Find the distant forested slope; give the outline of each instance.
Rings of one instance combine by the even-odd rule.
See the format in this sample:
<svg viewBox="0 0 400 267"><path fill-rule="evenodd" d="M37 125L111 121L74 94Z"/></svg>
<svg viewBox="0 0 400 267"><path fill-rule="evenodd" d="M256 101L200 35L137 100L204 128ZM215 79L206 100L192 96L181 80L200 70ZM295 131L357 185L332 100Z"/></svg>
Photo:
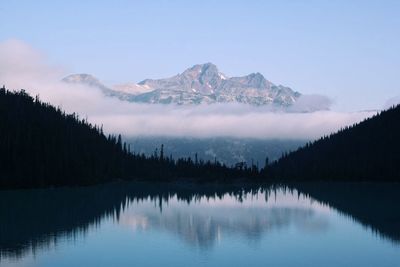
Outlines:
<svg viewBox="0 0 400 267"><path fill-rule="evenodd" d="M396 106L384 111L377 115L351 127L347 127L334 134L324 137L297 150L284 156L270 165L264 171L264 175L275 180L330 180L375 181L400 181L400 106Z"/></svg>
<svg viewBox="0 0 400 267"><path fill-rule="evenodd" d="M206 162L189 158L173 160L166 156L162 148L151 156L131 153L129 147L122 141L120 136L105 136L101 128L90 123L74 114L67 114L58 108L42 102L37 98L33 98L23 91L13 93L1 87L0 97L0 188L10 188L91 184L112 181L118 179L129 180L136 179L147 180L195 179L210 180L221 180L256 175L257 171L253 168L232 169L225 166L216 161Z"/></svg>
<svg viewBox="0 0 400 267"><path fill-rule="evenodd" d="M308 140L270 139L237 138L229 137L211 137L207 138L179 137L145 136L129 138L125 141L130 144L135 151L149 155L154 154L154 146L160 147L163 143L166 151L175 158L192 157L193 159L197 153L199 159L214 161L215 157L220 162L230 166L244 161L247 165L255 164L261 168L265 166L266 157L271 161L279 159L284 152L293 151L307 143Z"/></svg>

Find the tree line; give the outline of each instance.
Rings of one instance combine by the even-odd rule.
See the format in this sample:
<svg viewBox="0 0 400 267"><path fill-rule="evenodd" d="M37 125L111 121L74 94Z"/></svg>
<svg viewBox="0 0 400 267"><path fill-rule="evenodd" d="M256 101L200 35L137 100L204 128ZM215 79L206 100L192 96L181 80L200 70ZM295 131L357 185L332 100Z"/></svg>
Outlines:
<svg viewBox="0 0 400 267"><path fill-rule="evenodd" d="M271 180L297 180L301 181L316 180L345 181L400 181L400 106L394 106L386 110L378 113L374 116L352 126L346 127L335 133L323 137L318 140L309 143L293 152L284 154L280 159L274 162L262 171L263 176Z"/></svg>

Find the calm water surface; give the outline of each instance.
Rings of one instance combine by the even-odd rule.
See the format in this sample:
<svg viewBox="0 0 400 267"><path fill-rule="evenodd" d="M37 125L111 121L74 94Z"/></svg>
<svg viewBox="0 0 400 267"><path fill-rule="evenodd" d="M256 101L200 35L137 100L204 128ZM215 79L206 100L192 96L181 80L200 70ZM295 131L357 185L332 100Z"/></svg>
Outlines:
<svg viewBox="0 0 400 267"><path fill-rule="evenodd" d="M199 187L130 183L97 186L88 188L11 191L0 192L0 266L75 266L175 266L375 266L400 266L400 236L399 185L353 184L308 184L287 186L247 187L234 186L228 187L204 186Z"/></svg>

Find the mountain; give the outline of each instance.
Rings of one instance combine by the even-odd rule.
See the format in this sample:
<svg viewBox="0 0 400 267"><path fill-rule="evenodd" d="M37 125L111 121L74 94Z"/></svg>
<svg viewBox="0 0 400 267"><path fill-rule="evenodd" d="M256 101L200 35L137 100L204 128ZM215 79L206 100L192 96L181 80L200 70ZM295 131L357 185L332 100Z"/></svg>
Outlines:
<svg viewBox="0 0 400 267"><path fill-rule="evenodd" d="M117 97L122 98L124 94L124 92L122 91L118 91L111 89L100 82L101 81L92 75L88 74L72 74L62 79L62 81L66 83L73 84L89 86L97 88L101 90L106 96Z"/></svg>
<svg viewBox="0 0 400 267"><path fill-rule="evenodd" d="M265 176L278 180L298 180L359 181L400 181L400 123L400 105L384 111L377 115L351 127L347 127L340 131L320 139L284 156L269 166L264 171Z"/></svg>
<svg viewBox="0 0 400 267"><path fill-rule="evenodd" d="M79 83L100 88L106 95L117 97L122 100L133 102L165 104L176 104L180 105L210 103L244 103L258 106L263 105L290 106L300 97L300 93L293 91L291 88L280 85L276 85L269 81L260 73L254 73L240 77L228 77L219 71L217 67L211 63L195 65L181 73L169 78L161 79L147 79L142 81L137 84L124 84L108 87L102 84L93 76L86 74L78 74L70 75L62 80L71 83Z"/></svg>
<svg viewBox="0 0 400 267"><path fill-rule="evenodd" d="M110 90L99 81L98 79L93 76L89 74L73 74L75 75L70 75L61 80L64 81L62 82L77 84L82 84L86 85L100 88L104 90Z"/></svg>

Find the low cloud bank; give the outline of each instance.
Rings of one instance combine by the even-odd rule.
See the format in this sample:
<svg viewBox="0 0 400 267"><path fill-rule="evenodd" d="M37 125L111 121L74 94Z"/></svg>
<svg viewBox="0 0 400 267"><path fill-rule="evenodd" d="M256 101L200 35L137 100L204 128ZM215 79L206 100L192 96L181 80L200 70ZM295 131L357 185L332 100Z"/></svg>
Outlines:
<svg viewBox="0 0 400 267"><path fill-rule="evenodd" d="M25 43L15 40L0 43L0 82L10 89L24 89L32 95L39 95L42 100L60 107L69 113L76 112L82 117L87 117L90 122L101 125L107 133L120 133L126 136L212 137L222 136L270 139L271 138L288 139L314 139L335 131L343 127L360 121L376 112L355 112L351 113L328 111L331 104L330 99L323 96L313 95L301 97L298 102L289 109L289 113L278 111L273 111L268 107L257 107L241 104L222 104L191 106L183 106L131 103L104 96L97 88L73 84L67 84L60 81L67 74L62 68L51 66L47 63L43 55ZM319 109L324 111L305 113L305 111Z"/></svg>
<svg viewBox="0 0 400 267"><path fill-rule="evenodd" d="M220 108L226 111L225 113L218 112L214 113L208 110L208 106L198 106L194 108L153 105L145 105L131 104L113 111L97 115L93 114L89 117L97 123L103 123L108 130L119 132L127 136L152 135L205 137L222 136L258 138L301 139L313 139L335 131L341 127L355 123L371 115L369 112L351 113L340 113L328 111L322 111L311 113L287 113L263 112L255 108L251 111L241 105L235 105L225 104L215 105L214 109ZM233 112L229 112L230 108Z"/></svg>

